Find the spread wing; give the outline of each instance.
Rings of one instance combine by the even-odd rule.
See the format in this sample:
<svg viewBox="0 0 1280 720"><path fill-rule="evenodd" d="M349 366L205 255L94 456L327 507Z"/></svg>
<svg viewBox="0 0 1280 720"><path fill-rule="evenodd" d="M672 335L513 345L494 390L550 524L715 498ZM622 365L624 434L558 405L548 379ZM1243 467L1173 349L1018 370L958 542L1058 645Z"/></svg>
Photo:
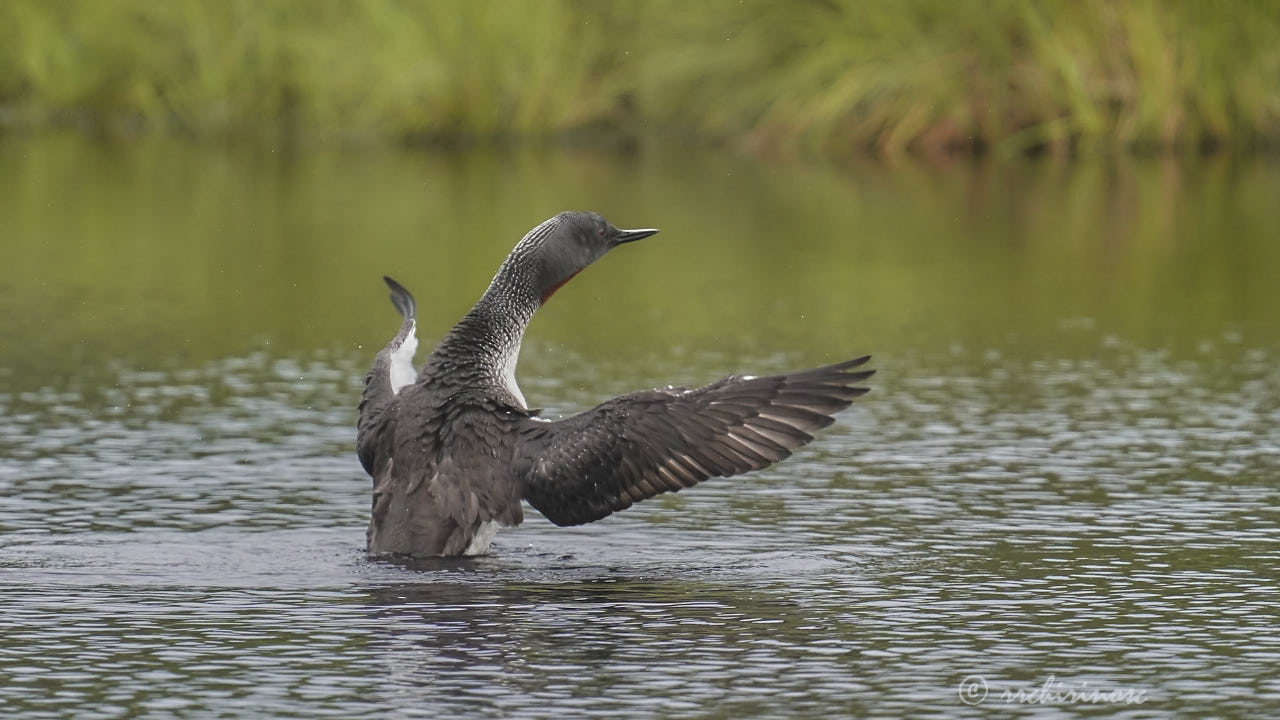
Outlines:
<svg viewBox="0 0 1280 720"><path fill-rule="evenodd" d="M789 456L793 450L814 439L810 432L833 423L833 414L845 408L868 389L855 385L871 376L874 370L856 370L868 361L868 356L812 370L764 377L730 377L698 389L673 388L640 392L614 398L591 410L553 423L530 418L521 428L513 466L526 500L558 526L592 522L654 495L695 485L706 479L760 469Z"/></svg>
<svg viewBox="0 0 1280 720"><path fill-rule="evenodd" d="M401 313L403 320L399 333L376 356L372 366L365 378L365 386L359 406L359 418L357 428L357 453L364 468L370 475L374 474L379 439L386 435L384 412L401 388L416 381L417 375L413 362L418 342L416 336L416 303L411 293L393 279L384 276L384 280L391 290L391 302Z"/></svg>

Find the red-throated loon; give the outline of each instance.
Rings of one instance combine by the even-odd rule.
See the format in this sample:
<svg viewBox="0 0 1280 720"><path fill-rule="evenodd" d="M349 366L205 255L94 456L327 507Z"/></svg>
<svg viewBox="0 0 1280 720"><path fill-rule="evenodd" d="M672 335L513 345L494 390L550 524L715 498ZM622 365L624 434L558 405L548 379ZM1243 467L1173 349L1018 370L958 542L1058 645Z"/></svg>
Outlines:
<svg viewBox="0 0 1280 720"><path fill-rule="evenodd" d="M416 305L411 293L388 277L392 300L404 319L399 333L377 356L367 377L359 411L357 450L362 466L373 477L373 503L366 548L371 555L448 556L485 553L497 528L522 522L522 498L559 526L593 522L646 498L694 485L706 479L761 469L788 456L868 388L855 386L875 371L858 369L868 356L806 371L764 377L732 376L703 387L648 390L617 397L585 412L552 422L529 410L513 376L523 334L535 311L565 282L618 245L651 236L656 229L620 230L594 212L564 212L535 227L513 249L478 302L434 349L420 373L414 369Z"/></svg>

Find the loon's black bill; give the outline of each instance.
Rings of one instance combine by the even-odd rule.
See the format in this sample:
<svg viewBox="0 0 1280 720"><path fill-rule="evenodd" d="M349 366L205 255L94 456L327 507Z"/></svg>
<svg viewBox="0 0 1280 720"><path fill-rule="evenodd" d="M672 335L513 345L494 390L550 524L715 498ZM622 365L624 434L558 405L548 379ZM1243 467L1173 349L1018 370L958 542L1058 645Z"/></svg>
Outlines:
<svg viewBox="0 0 1280 720"><path fill-rule="evenodd" d="M654 235L660 231L657 229L631 229L627 230L620 230L616 240L619 244L639 240Z"/></svg>

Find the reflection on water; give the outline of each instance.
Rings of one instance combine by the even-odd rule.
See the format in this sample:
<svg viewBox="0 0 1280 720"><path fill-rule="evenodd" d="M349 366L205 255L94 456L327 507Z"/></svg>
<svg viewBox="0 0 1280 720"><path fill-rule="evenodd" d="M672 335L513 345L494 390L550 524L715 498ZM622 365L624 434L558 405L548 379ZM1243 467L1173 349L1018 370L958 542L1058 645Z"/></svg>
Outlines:
<svg viewBox="0 0 1280 720"><path fill-rule="evenodd" d="M0 708L11 717L259 716L769 717L936 714L985 717L1003 689L1034 689L1051 677L1079 686L1146 689L1147 703L1108 711L1254 717L1280 706L1277 526L1280 522L1280 329L1273 324L1277 172L1268 166L1117 169L1025 167L936 172L766 168L713 157L698 167L663 158L555 158L540 168L559 183L536 182L531 159L409 156L264 159L177 148L106 148L58 144L0 148L0 202L14 229L0 247L0 414ZM424 336L439 332L475 297L516 235L562 205L600 208L623 221L677 228L608 259L563 291L536 322L520 370L529 400L561 413L643 385L705 381L730 370L775 371L865 350L877 353L874 391L789 462L762 473L651 500L589 527L555 528L531 511L525 526L499 534L491 556L467 560L372 563L361 555L369 485L353 455L354 401L370 354L397 326L376 277L394 270L425 300ZM986 678L992 695L976 708L961 703L956 685L969 674ZM1036 711L1056 718L1097 712L1061 702Z"/></svg>

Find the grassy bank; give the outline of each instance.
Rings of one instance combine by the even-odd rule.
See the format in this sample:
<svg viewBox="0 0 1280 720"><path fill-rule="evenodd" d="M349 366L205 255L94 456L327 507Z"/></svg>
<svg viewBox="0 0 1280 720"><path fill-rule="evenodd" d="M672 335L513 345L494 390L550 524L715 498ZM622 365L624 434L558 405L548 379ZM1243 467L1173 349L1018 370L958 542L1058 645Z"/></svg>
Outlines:
<svg viewBox="0 0 1280 720"><path fill-rule="evenodd" d="M1235 3L1083 0L1079 2L893 0L786 2L595 2L588 0L481 0L446 2L299 0L98 0L10 0L0 4L0 124L11 128L70 125L117 136L164 130L199 137L260 137L307 142L464 142L582 138L694 138L768 151L893 154L983 150L1006 152L1122 147L1140 150L1275 146L1280 133L1280 0Z"/></svg>

